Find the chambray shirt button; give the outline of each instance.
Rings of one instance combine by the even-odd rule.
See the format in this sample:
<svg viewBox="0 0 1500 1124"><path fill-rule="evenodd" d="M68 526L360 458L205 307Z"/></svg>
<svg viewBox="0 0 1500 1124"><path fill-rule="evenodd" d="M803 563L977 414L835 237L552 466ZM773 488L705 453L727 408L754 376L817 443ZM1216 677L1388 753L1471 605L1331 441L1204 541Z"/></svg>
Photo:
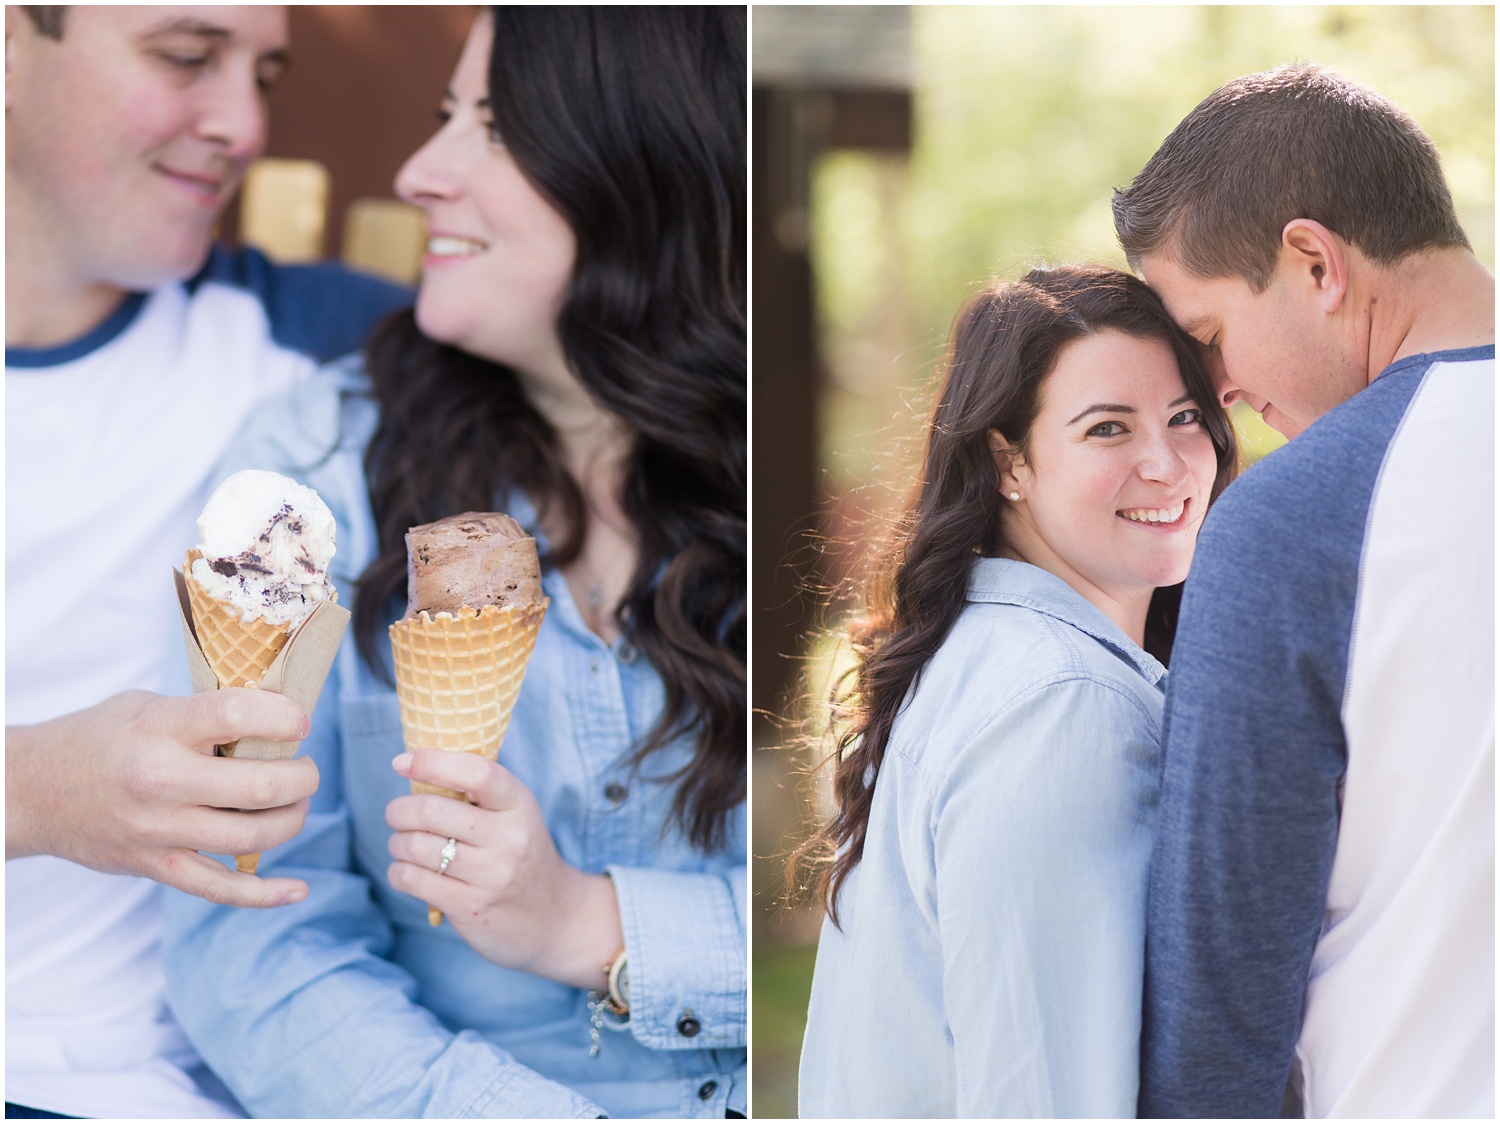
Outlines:
<svg viewBox="0 0 1500 1124"><path fill-rule="evenodd" d="M706 1101L710 1099L717 1090L717 1082L711 1080L704 1083L698 1090L697 1094L700 1100Z"/></svg>
<svg viewBox="0 0 1500 1124"><path fill-rule="evenodd" d="M638 656L638 650L631 644L627 641L621 641L616 649L616 656L619 661L627 665L633 664L636 660Z"/></svg>
<svg viewBox="0 0 1500 1124"><path fill-rule="evenodd" d="M589 663L589 669L591 674L598 675L600 668L599 663L597 659L591 659Z"/></svg>
<svg viewBox="0 0 1500 1124"><path fill-rule="evenodd" d="M628 794L627 788L618 782L610 781L603 790L605 798L613 805L618 805L624 801Z"/></svg>
<svg viewBox="0 0 1500 1124"><path fill-rule="evenodd" d="M677 1032L685 1037L695 1037L701 1029L701 1024L689 1009L680 1016L676 1023Z"/></svg>

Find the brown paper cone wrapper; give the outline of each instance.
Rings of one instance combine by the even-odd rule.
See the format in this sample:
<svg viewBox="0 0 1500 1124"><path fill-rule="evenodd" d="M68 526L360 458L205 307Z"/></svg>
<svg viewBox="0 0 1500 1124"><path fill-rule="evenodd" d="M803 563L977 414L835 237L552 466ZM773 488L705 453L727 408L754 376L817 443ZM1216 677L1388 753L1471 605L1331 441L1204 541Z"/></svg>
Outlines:
<svg viewBox="0 0 1500 1124"><path fill-rule="evenodd" d="M187 554L183 573L188 593L194 628L204 655L220 687L257 687L288 640L292 630L289 624L276 625L262 620L243 621L239 610L211 596L192 575L192 565L202 554L192 549ZM256 874L259 853L236 857L236 868L243 873ZM225 756L234 757L235 742L221 747Z"/></svg>
<svg viewBox="0 0 1500 1124"><path fill-rule="evenodd" d="M392 623L390 630L405 748L428 748L476 754L496 761L548 603L544 598L540 603L523 607L489 605L480 610L464 608L455 613L421 614ZM432 793L465 800L465 794L413 780L413 794ZM441 924L442 912L429 907L429 923Z"/></svg>

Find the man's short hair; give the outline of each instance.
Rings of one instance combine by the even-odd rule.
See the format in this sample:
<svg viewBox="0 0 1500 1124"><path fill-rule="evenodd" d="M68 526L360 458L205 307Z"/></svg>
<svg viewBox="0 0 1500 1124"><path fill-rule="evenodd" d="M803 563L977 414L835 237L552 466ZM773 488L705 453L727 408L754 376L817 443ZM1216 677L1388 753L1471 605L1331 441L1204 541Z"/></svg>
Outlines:
<svg viewBox="0 0 1500 1124"><path fill-rule="evenodd" d="M55 40L62 40L67 6L22 6L24 11L30 18L39 34Z"/></svg>
<svg viewBox="0 0 1500 1124"><path fill-rule="evenodd" d="M1271 282L1285 225L1296 218L1314 219L1352 244L1371 260L1387 266L1416 251L1443 246L1470 246L1459 222L1435 146L1410 116L1377 94L1315 64L1297 63L1238 78L1210 94L1175 128L1128 188L1115 190L1112 205L1116 231L1127 258L1136 268L1144 255L1164 251L1188 271L1205 278L1239 277L1258 293Z"/></svg>

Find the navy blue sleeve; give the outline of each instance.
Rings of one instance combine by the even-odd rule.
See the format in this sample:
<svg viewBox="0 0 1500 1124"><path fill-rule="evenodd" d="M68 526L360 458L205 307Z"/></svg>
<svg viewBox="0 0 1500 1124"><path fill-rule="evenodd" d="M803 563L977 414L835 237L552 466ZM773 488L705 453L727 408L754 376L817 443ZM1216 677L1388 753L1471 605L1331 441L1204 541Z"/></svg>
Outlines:
<svg viewBox="0 0 1500 1124"><path fill-rule="evenodd" d="M277 343L325 363L362 348L375 322L394 310L411 306L414 295L411 290L332 262L298 265L276 265L255 249L214 246L206 265L187 285L190 292L206 282L219 282L243 289L259 297L269 319L272 337Z"/></svg>
<svg viewBox="0 0 1500 1124"><path fill-rule="evenodd" d="M1252 470L1229 489L1206 521L1185 593L1169 679L1160 819L1149 892L1139 1111L1144 1117L1277 1117L1291 1067L1311 958L1322 927L1338 828L1339 793L1347 756L1341 713L1368 506L1386 449L1420 378L1388 375Z"/></svg>

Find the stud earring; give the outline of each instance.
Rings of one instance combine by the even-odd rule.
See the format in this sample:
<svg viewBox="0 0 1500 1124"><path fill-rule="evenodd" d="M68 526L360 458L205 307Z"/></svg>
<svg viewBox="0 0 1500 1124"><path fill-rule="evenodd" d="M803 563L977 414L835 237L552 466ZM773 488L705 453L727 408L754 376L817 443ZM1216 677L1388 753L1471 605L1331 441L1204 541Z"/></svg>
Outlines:
<svg viewBox="0 0 1500 1124"><path fill-rule="evenodd" d="M1020 493L1016 491L1009 492L1009 498L1013 501L1019 501L1021 497Z"/></svg>

